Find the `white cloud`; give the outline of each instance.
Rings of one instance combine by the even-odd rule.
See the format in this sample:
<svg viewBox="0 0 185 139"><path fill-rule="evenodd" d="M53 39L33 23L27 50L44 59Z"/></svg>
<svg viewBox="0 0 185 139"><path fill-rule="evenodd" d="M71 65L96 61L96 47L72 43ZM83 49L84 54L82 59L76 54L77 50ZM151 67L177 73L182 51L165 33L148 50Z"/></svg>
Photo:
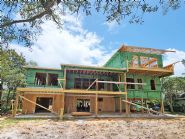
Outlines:
<svg viewBox="0 0 185 139"><path fill-rule="evenodd" d="M108 22L104 22L104 26L105 24L107 26L109 31L113 31L114 29L118 27L119 24L114 20L115 21Z"/></svg>
<svg viewBox="0 0 185 139"><path fill-rule="evenodd" d="M169 50L177 51L173 53L169 52L171 53L166 53L164 56L164 66L170 64L177 62L178 61L182 61L182 59L185 59L185 52L183 51L178 50L169 48ZM176 63L174 69L174 71L176 76L181 76L183 72L184 74L185 72L185 68L181 62L177 63Z"/></svg>
<svg viewBox="0 0 185 139"><path fill-rule="evenodd" d="M53 23L49 22L43 24L43 35L39 36L37 40L34 44L31 49L23 47L19 45L12 45L12 48L16 49L17 52L22 52L28 62L31 60L37 62L39 66L60 68L60 64L64 63L67 64L72 64L95 65L103 65L113 54L116 50L111 50L101 46L102 38L97 35L95 32L90 32L82 27L82 19L80 19L70 15L68 15L63 18L65 21L64 27L60 32ZM185 59L185 52L174 49L169 49L177 51L174 53L168 53L164 55L164 66L180 60ZM185 72L185 67L180 62L175 65L175 75L179 76L180 75ZM114 23L108 25L113 29Z"/></svg>
<svg viewBox="0 0 185 139"><path fill-rule="evenodd" d="M46 22L46 23L42 25L43 31L43 35L39 36L37 40L34 44L31 49L27 48L17 45L12 45L12 48L16 49L16 51L23 53L27 61L31 60L37 62L39 66L48 67L54 67L59 68L61 63L92 65L96 64L100 65L104 64L108 58L109 57L111 56L112 52L109 52L101 46L102 37L101 39L96 33L92 32L90 32L82 27L82 22L81 20L70 15L68 15L64 17L65 23L63 28L60 32L55 25L51 22Z"/></svg>

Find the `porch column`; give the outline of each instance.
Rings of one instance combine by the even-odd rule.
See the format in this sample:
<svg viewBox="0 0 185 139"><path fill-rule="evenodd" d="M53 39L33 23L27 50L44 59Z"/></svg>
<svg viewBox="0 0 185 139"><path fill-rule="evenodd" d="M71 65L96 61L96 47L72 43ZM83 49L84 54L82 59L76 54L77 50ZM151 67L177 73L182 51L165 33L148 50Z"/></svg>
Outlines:
<svg viewBox="0 0 185 139"><path fill-rule="evenodd" d="M122 97L120 95L120 113L122 113Z"/></svg>
<svg viewBox="0 0 185 139"><path fill-rule="evenodd" d="M66 76L67 72L65 67L64 72L64 80L63 89L66 89Z"/></svg>
<svg viewBox="0 0 185 139"><path fill-rule="evenodd" d="M95 113L97 117L98 114L98 94L96 92L95 105Z"/></svg>
<svg viewBox="0 0 185 139"><path fill-rule="evenodd" d="M119 99L120 101L120 113L122 113L122 95L121 94ZM121 81L121 75L119 73L118 80L120 83ZM120 88L120 85L119 86Z"/></svg>
<svg viewBox="0 0 185 139"><path fill-rule="evenodd" d="M127 89L127 84L124 84L124 92L126 92L125 96L125 100L128 101L127 94L128 94ZM127 102L125 102L126 114L129 114L129 106ZM124 73L124 82L126 82L126 73Z"/></svg>
<svg viewBox="0 0 185 139"><path fill-rule="evenodd" d="M141 107L141 112L144 113L143 104L143 98L141 98L141 103L142 109Z"/></svg>
<svg viewBox="0 0 185 139"><path fill-rule="evenodd" d="M62 96L62 108L60 110L60 114L59 115L60 119L63 119L64 115L64 112L65 108L64 110L65 104L65 93L63 93Z"/></svg>
<svg viewBox="0 0 185 139"><path fill-rule="evenodd" d="M97 117L98 114L98 93L96 92L95 101L95 113ZM99 87L98 88L98 83L97 81L96 84L96 90L97 92ZM98 81L98 79L96 80Z"/></svg>

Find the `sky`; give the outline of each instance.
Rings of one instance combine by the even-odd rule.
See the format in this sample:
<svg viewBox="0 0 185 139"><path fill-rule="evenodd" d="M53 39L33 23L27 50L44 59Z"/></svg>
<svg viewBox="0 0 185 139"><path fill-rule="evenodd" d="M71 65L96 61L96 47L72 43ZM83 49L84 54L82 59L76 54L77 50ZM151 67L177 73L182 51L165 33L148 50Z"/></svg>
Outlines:
<svg viewBox="0 0 185 139"><path fill-rule="evenodd" d="M34 45L30 48L26 48L16 44L12 44L12 48L16 49L17 52L23 53L27 61L31 60L36 62L39 66L44 67L49 67L60 68L60 64L74 64L91 65L102 66L113 54L122 44L144 47L163 49L175 50L177 53L167 53L163 56L164 64L165 65L178 61L185 59L185 17L184 10L185 12L185 7L181 7L180 9L174 11L170 10L166 15L163 15L162 11L156 12L158 13L145 14L143 18L144 22L143 24L131 24L127 21L123 21L119 24L116 22L112 22L110 23L106 22L104 15L93 12L91 16L78 15L71 15L67 14L64 18L65 23L62 30L58 30L54 23L48 21L42 25L43 30L42 35L38 36L37 41L34 41ZM175 65L175 75L179 76L180 75L185 72L184 66L180 63Z"/></svg>

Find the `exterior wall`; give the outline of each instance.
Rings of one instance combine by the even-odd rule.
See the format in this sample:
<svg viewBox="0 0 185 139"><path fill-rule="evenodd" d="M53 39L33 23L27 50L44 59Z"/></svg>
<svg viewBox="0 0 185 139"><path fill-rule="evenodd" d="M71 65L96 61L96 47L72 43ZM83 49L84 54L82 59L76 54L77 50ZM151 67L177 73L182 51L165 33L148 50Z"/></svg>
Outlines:
<svg viewBox="0 0 185 139"><path fill-rule="evenodd" d="M76 109L77 103L77 99L90 99L90 112L95 113L95 96L66 96L65 99L65 113L69 113L78 111ZM109 97L109 98L107 97L103 97L103 101L101 102L98 101L98 106L99 112L115 112L115 98Z"/></svg>
<svg viewBox="0 0 185 139"><path fill-rule="evenodd" d="M137 79L142 79L142 82L147 84L145 85L143 85L143 89L138 89L138 85L135 85L135 89L128 89L128 98L131 99L136 98L151 99L160 99L161 97L161 83L159 78L158 77L154 77L148 76L138 75L128 74L127 77L130 78L134 78L135 82L137 82ZM155 83L156 90L151 90L150 80L153 79L154 79Z"/></svg>
<svg viewBox="0 0 185 139"><path fill-rule="evenodd" d="M49 97L53 98L52 107L54 112L59 113L61 108L65 107L63 105L63 96L60 94L41 94L37 93L39 94L24 94L24 98L25 97L30 100L35 102L36 103L37 96L38 97ZM27 101L23 99L22 104L22 113L26 114L30 114L35 113L35 111L36 105Z"/></svg>
<svg viewBox="0 0 185 139"><path fill-rule="evenodd" d="M162 59L162 55L152 54L148 54L137 52L139 53L131 52L116 52L107 62L104 66L105 67L123 68L127 68L127 63L126 64L127 59L129 63L129 61L132 61L132 57L136 55L136 56L140 57L141 56L150 57L157 58L158 60L158 64L159 68L162 68L163 66Z"/></svg>
<svg viewBox="0 0 185 139"><path fill-rule="evenodd" d="M58 74L58 78L63 78L63 76L64 74L62 70L61 71L59 70L54 70L42 69L38 69L26 68L26 79L27 87L60 87L58 86L49 86L45 85L47 86L42 86L34 85L35 79L36 72L37 73L45 73Z"/></svg>

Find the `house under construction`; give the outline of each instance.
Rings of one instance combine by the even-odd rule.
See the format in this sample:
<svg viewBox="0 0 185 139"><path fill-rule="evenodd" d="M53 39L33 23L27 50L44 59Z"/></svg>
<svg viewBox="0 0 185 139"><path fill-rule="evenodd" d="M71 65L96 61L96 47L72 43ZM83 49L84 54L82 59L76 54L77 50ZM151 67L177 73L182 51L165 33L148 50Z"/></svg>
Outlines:
<svg viewBox="0 0 185 139"><path fill-rule="evenodd" d="M130 105L131 103L138 104L144 107L147 107L146 101L155 99L161 101L161 110L163 113L163 103L161 89L161 78L172 75L174 71L173 64L163 67L162 55L167 52L172 52L174 51L129 46L122 45L115 53L102 67L65 64L61 64L61 69L44 68L36 67L26 67L26 76L27 86L24 88L18 88L14 108L14 116L16 113L18 106L22 108L22 114L30 114L42 112L52 112L58 114L70 114L75 115L82 114L97 115L104 113L126 113L135 112L134 108ZM141 106L140 112L144 112Z"/></svg>

